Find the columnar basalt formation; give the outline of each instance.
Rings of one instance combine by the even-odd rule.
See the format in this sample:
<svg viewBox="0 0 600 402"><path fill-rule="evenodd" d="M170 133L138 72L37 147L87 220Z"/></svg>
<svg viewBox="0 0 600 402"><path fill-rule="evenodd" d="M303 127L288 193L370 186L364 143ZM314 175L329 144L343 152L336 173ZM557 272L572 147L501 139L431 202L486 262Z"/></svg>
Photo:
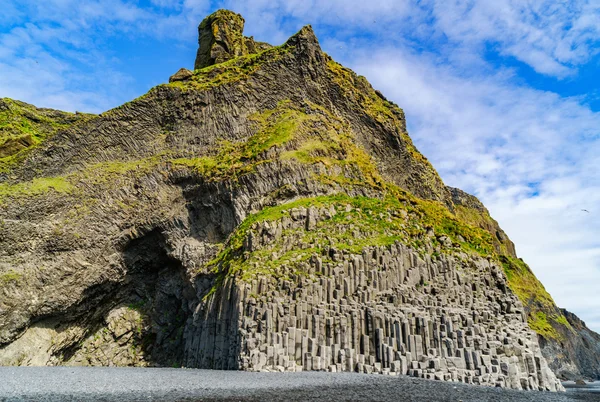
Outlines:
<svg viewBox="0 0 600 402"><path fill-rule="evenodd" d="M300 262L291 261L277 268L277 278L258 274L252 279L243 279L238 275L227 276L219 290L198 307L186 344L185 365L193 367L228 369L288 371L317 370L391 374L523 389L541 389L554 391L562 388L543 358L534 333L528 328L520 301L509 291L501 268L490 260L458 252L436 256L424 256L398 241L388 246L366 247L358 254L325 246L320 253L312 253L308 260ZM247 235L242 253L251 253L264 250L277 254L293 253L296 247L314 248L302 243L303 236L322 221L352 211L351 205L325 208L292 209L277 221L257 223Z"/></svg>
<svg viewBox="0 0 600 402"><path fill-rule="evenodd" d="M322 51L311 27L304 27L281 46L273 47L242 36L243 19L235 13L220 10L200 24L200 45L195 71L182 69L169 80L138 99L97 116L54 112L6 100L0 103L0 118L11 122L10 142L22 137L18 127L36 130L35 141L23 148L8 147L0 169L0 365L38 365L173 366L254 370L324 370L405 375L523 389L562 390L541 353L536 334L552 334L550 327L531 320L538 313L531 306L556 307L524 263L516 258L514 245L476 198L446 185L407 135L404 113L360 76L338 64ZM568 315L573 328L564 330L583 331L584 325ZM558 308L548 319L567 322ZM578 370L579 358L566 359Z"/></svg>

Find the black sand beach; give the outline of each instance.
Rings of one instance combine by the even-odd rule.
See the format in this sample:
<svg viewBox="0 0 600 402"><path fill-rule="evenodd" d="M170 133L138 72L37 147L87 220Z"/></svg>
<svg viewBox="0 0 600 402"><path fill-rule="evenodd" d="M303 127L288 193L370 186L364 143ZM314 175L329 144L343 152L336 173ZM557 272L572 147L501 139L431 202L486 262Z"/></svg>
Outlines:
<svg viewBox="0 0 600 402"><path fill-rule="evenodd" d="M345 373L306 372L302 373L262 373L180 369L120 368L40 367L0 367L0 400L5 401L212 401L305 401L316 400L339 401L482 401L545 401L549 402L570 401L600 401L600 383L584 387L577 387L572 383L566 383L567 393L557 393L517 391L447 382L432 381L413 378Z"/></svg>

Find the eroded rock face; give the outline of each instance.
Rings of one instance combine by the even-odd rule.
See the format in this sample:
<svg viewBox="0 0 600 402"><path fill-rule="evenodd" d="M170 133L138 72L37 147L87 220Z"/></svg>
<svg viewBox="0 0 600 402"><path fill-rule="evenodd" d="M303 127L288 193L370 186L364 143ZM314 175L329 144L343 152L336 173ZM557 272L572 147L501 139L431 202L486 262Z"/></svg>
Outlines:
<svg viewBox="0 0 600 402"><path fill-rule="evenodd" d="M195 69L199 69L216 64L221 63L236 57L259 52L266 50L273 46L263 42L257 42L251 37L242 36L245 22L242 16L231 11L227 10L219 10L204 19L198 27L199 39L199 46L195 62Z"/></svg>
<svg viewBox="0 0 600 402"><path fill-rule="evenodd" d="M227 10L219 10L204 19L198 28L199 40L199 47L195 63L195 69L199 69L226 61L235 57L248 54L248 51L243 34L244 24L243 16Z"/></svg>
<svg viewBox="0 0 600 402"><path fill-rule="evenodd" d="M242 18L230 12L218 12L205 20L204 63L222 63L158 87L130 103L58 131L0 179L0 364L45 365L118 365L177 366L258 370L325 370L393 373L527 389L560 389L525 321L523 307L507 285L495 253L514 254L510 240L494 235L500 229L477 199L447 186L409 140L403 110L376 93L367 81L323 54L311 27L306 27L276 49L242 37ZM242 52L257 52L251 57L236 57Z"/></svg>
<svg viewBox="0 0 600 402"><path fill-rule="evenodd" d="M569 324L568 328L560 328L558 333L561 338L557 341L540 336L540 345L549 365L558 376L570 380L577 380L582 378L592 379L596 379L600 378L600 334L596 333L588 328L585 323L574 314L566 310L561 309Z"/></svg>
<svg viewBox="0 0 600 402"><path fill-rule="evenodd" d="M287 264L277 268L277 277L262 275L244 279L242 274L229 276L213 297L199 305L188 333L185 360L187 366L208 368L280 371L323 370L338 372L380 373L521 389L557 391L563 389L543 358L534 332L528 328L520 301L509 291L501 268L488 260L459 253L442 254L438 257L422 256L409 247L397 242L387 247L366 247L359 255L327 246L304 262ZM354 210L350 205L331 205L325 208L291 209L279 220L256 224L246 237L243 253L265 252L276 258L299 247L312 248L301 241L324 221ZM366 234L353 235L357 240ZM338 230L349 230L341 225Z"/></svg>

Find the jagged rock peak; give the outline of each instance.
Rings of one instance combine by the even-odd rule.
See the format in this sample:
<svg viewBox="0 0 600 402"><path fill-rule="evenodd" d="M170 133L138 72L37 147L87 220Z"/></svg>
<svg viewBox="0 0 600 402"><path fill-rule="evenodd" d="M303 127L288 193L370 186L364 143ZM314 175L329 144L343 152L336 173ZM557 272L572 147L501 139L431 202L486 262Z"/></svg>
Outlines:
<svg viewBox="0 0 600 402"><path fill-rule="evenodd" d="M311 53L321 52L320 45L311 25L306 25L298 32L287 40L286 45L298 47L302 51Z"/></svg>
<svg viewBox="0 0 600 402"><path fill-rule="evenodd" d="M195 69L200 69L205 67L223 62L236 57L258 52L272 46L262 42L257 42L251 37L247 37L243 36L243 32L245 21L241 15L229 10L221 9L206 17L200 24L198 28L198 40L199 46L195 62Z"/></svg>

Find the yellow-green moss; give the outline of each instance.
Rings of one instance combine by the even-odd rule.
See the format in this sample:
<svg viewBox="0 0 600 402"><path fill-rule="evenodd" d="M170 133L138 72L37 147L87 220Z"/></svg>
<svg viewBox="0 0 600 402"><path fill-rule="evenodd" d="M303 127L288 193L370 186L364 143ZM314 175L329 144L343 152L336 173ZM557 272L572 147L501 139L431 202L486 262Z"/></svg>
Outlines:
<svg viewBox="0 0 600 402"><path fill-rule="evenodd" d="M568 328L573 331L573 329L571 325L563 314L561 314L557 316L556 315L551 317L553 321Z"/></svg>
<svg viewBox="0 0 600 402"><path fill-rule="evenodd" d="M560 339L561 337L554 327L550 323L545 313L541 311L537 311L529 314L528 319L528 323L531 329L540 335L548 339Z"/></svg>
<svg viewBox="0 0 600 402"><path fill-rule="evenodd" d="M88 185L101 185L107 183L113 182L118 178L130 174L134 175L138 177L147 174L157 167L163 160L166 160L167 153L159 153L149 157L125 161L110 161L93 164L78 172L72 174L68 177L73 182L77 182L82 181Z"/></svg>
<svg viewBox="0 0 600 402"><path fill-rule="evenodd" d="M243 280L248 280L257 274L268 274L278 276L280 267L289 263L307 260L313 253L317 253L326 245L354 253L361 253L364 248L370 246L386 246L398 241L411 245L418 250L423 246L428 228L433 227L436 235L444 234L455 239L459 234L473 243L457 243L464 251L490 253L492 246L483 244L486 235L483 230L467 226L460 222L441 205L424 202L400 191L393 196L389 195L383 199L364 197L352 197L342 194L301 199L285 204L266 208L256 214L249 216L230 237L226 246L210 264L218 273L230 275L238 273ZM300 207L326 207L335 209L336 213L331 219L319 221L314 229L309 231L300 230L295 234L309 248L299 248L281 253L282 244L275 242L268 247L254 252L249 255L241 253L243 242L253 224L257 222L276 221L289 214L290 209Z"/></svg>
<svg viewBox="0 0 600 402"><path fill-rule="evenodd" d="M496 230L498 223L491 217L487 211L483 211L478 209L460 205L454 205L454 212L458 219L459 219L470 225L478 227L488 231ZM511 255L508 246L511 241L507 238L503 240L492 237L493 240L499 251L499 254L507 255Z"/></svg>
<svg viewBox="0 0 600 402"><path fill-rule="evenodd" d="M60 130L65 129L78 122L88 120L95 116L90 114L76 114L45 109L38 109L31 105L3 97L0 101L6 109L0 112L0 172L6 172L25 159L28 153Z"/></svg>
<svg viewBox="0 0 600 402"><path fill-rule="evenodd" d="M307 106L311 111L310 115L305 115L302 130L298 130L294 137L295 141L289 145L292 149L281 154L281 160L289 160L293 159L305 164L322 164L328 167L336 166L346 170L349 166L353 172L359 174L358 180L362 186L367 186L376 189L382 189L384 181L371 157L362 149L356 145L356 139L348 123L339 118L324 108L308 101ZM320 179L325 180L345 179L352 181L358 179L337 176L331 177L324 176Z"/></svg>
<svg viewBox="0 0 600 402"><path fill-rule="evenodd" d="M522 260L502 255L500 259L508 281L509 286L525 306L529 309L528 322L531 328L544 337L559 340L564 337L556 330L557 327L562 326L569 330L573 330L566 318L556 307L552 298L541 283L535 276L529 267ZM549 317L547 312L552 312Z"/></svg>
<svg viewBox="0 0 600 402"><path fill-rule="evenodd" d="M435 201L416 199L416 209L422 212L422 224L433 228L436 233L447 234L455 243L460 243L462 247L468 250L473 251L481 255L495 257L496 255L491 234L483 229L470 225L462 221L449 212L445 205Z"/></svg>
<svg viewBox="0 0 600 402"><path fill-rule="evenodd" d="M199 174L210 180L233 179L254 170L257 165L266 161L261 157L264 152L270 149L284 144L291 140L301 124L307 118L306 114L299 109L291 106L290 102L281 102L277 108L253 115L249 118L257 125L257 132L245 141L236 143L228 141L222 141L217 148L216 154L209 156L204 156L192 158L178 158L171 161L175 166L185 166L193 169Z"/></svg>
<svg viewBox="0 0 600 402"><path fill-rule="evenodd" d="M211 264L222 272L241 272L245 280L258 272L276 274L280 265L308 258L323 246L323 239L328 239L334 247L356 252L367 246L383 246L400 240L418 249L423 246L425 233L431 228L436 235L445 234L464 251L497 258L491 234L483 229L493 222L490 216L468 208L457 207L454 215L442 203L419 199L383 180L374 161L356 142L353 132L347 123L320 106L308 103L301 108L283 101L274 109L251 116L256 125L256 134L241 142L223 141L206 155L193 155L170 159L168 155L159 155L135 161L118 161L99 163L67 177L39 178L27 183L0 184L0 203L11 197L33 196L52 192L71 193L80 180L87 184L103 186L126 174L147 174L164 162L170 162L177 168L191 169L209 180L233 180L254 170L258 164L270 162L269 158L340 168L333 174L324 173L314 176L323 183L335 183L343 188L362 187L387 195L382 199L339 195L298 200L281 206L267 208L245 220L230 238L227 246ZM239 254L243 240L253 222L279 219L293 207L333 206L338 212L332 220L319 222L315 230L303 233L302 241L310 245L307 249L285 252L273 259L270 254L274 250L261 250L247 257ZM376 94L365 79L330 60L327 65L333 79L350 99L376 122L394 128L414 161L426 167L422 179L426 182L436 180L437 174L427 159L417 151L405 130L403 111ZM530 326L543 336L557 339L559 335L553 324L571 327L562 314L549 316L539 309L554 306L553 300L523 261L501 255L501 260L511 288L524 304L534 306L529 317ZM203 90L246 80L265 63L278 60L290 50L286 45L256 54L240 57L195 71L191 80L166 84L184 90ZM8 149L6 143L18 141L31 145L0 158L0 173L22 159L26 153L58 130L69 126L44 117L40 121L47 125L42 131L25 113L15 113L12 106L9 112L0 112L0 148ZM358 238L348 231L338 229L351 226L365 235ZM396 212L401 210L408 214L408 221ZM353 207L352 212L344 212L347 204ZM21 278L8 275L10 281Z"/></svg>
<svg viewBox="0 0 600 402"><path fill-rule="evenodd" d="M6 285L10 283L15 283L21 281L23 275L20 273L10 270L8 271L2 274L0 274L0 284L2 284Z"/></svg>
<svg viewBox="0 0 600 402"><path fill-rule="evenodd" d="M420 173L420 180L434 192L439 192L438 188L441 184L441 179L431 164L415 147L405 128L404 113L399 107L379 96L364 77L357 75L351 70L330 59L327 64L328 69L333 80L344 93L345 97L354 101L357 108L361 108L364 113L380 124L385 125L390 129L394 130L401 139L404 148L409 154L415 164L421 166Z"/></svg>
<svg viewBox="0 0 600 402"><path fill-rule="evenodd" d="M173 82L165 85L169 87L173 87L185 90L192 90L205 91L220 86L242 81L247 79L263 65L268 62L272 62L277 60L290 51L290 48L286 45L282 45L264 50L260 52L238 57L194 71L194 75L190 80Z"/></svg>
<svg viewBox="0 0 600 402"><path fill-rule="evenodd" d="M501 256L500 259L510 287L524 304L530 304L535 301L544 306L553 306L554 302L552 298L541 283L535 276L529 267L520 259L507 256Z"/></svg>
<svg viewBox="0 0 600 402"><path fill-rule="evenodd" d="M319 140L311 139L304 142L299 149L290 151L283 152L280 159L284 160L295 159L303 163L315 163L319 157L325 155L329 155L332 145Z"/></svg>
<svg viewBox="0 0 600 402"><path fill-rule="evenodd" d="M32 181L16 183L0 182L0 204L5 203L10 199L14 199L48 195L53 192L75 196L81 204L76 209L78 214L84 213L85 203L90 202L90 186L98 186L102 188L113 187L119 183L119 179L127 176L138 177L149 173L160 165L165 159L165 154L158 154L151 157L128 161L110 161L93 164L79 171L63 176L34 178Z"/></svg>
<svg viewBox="0 0 600 402"><path fill-rule="evenodd" d="M14 184L0 183L0 203L4 202L7 198L14 198L32 196L43 194L53 190L60 193L68 193L73 191L74 187L65 177L49 177L47 178L37 178L29 182Z"/></svg>

